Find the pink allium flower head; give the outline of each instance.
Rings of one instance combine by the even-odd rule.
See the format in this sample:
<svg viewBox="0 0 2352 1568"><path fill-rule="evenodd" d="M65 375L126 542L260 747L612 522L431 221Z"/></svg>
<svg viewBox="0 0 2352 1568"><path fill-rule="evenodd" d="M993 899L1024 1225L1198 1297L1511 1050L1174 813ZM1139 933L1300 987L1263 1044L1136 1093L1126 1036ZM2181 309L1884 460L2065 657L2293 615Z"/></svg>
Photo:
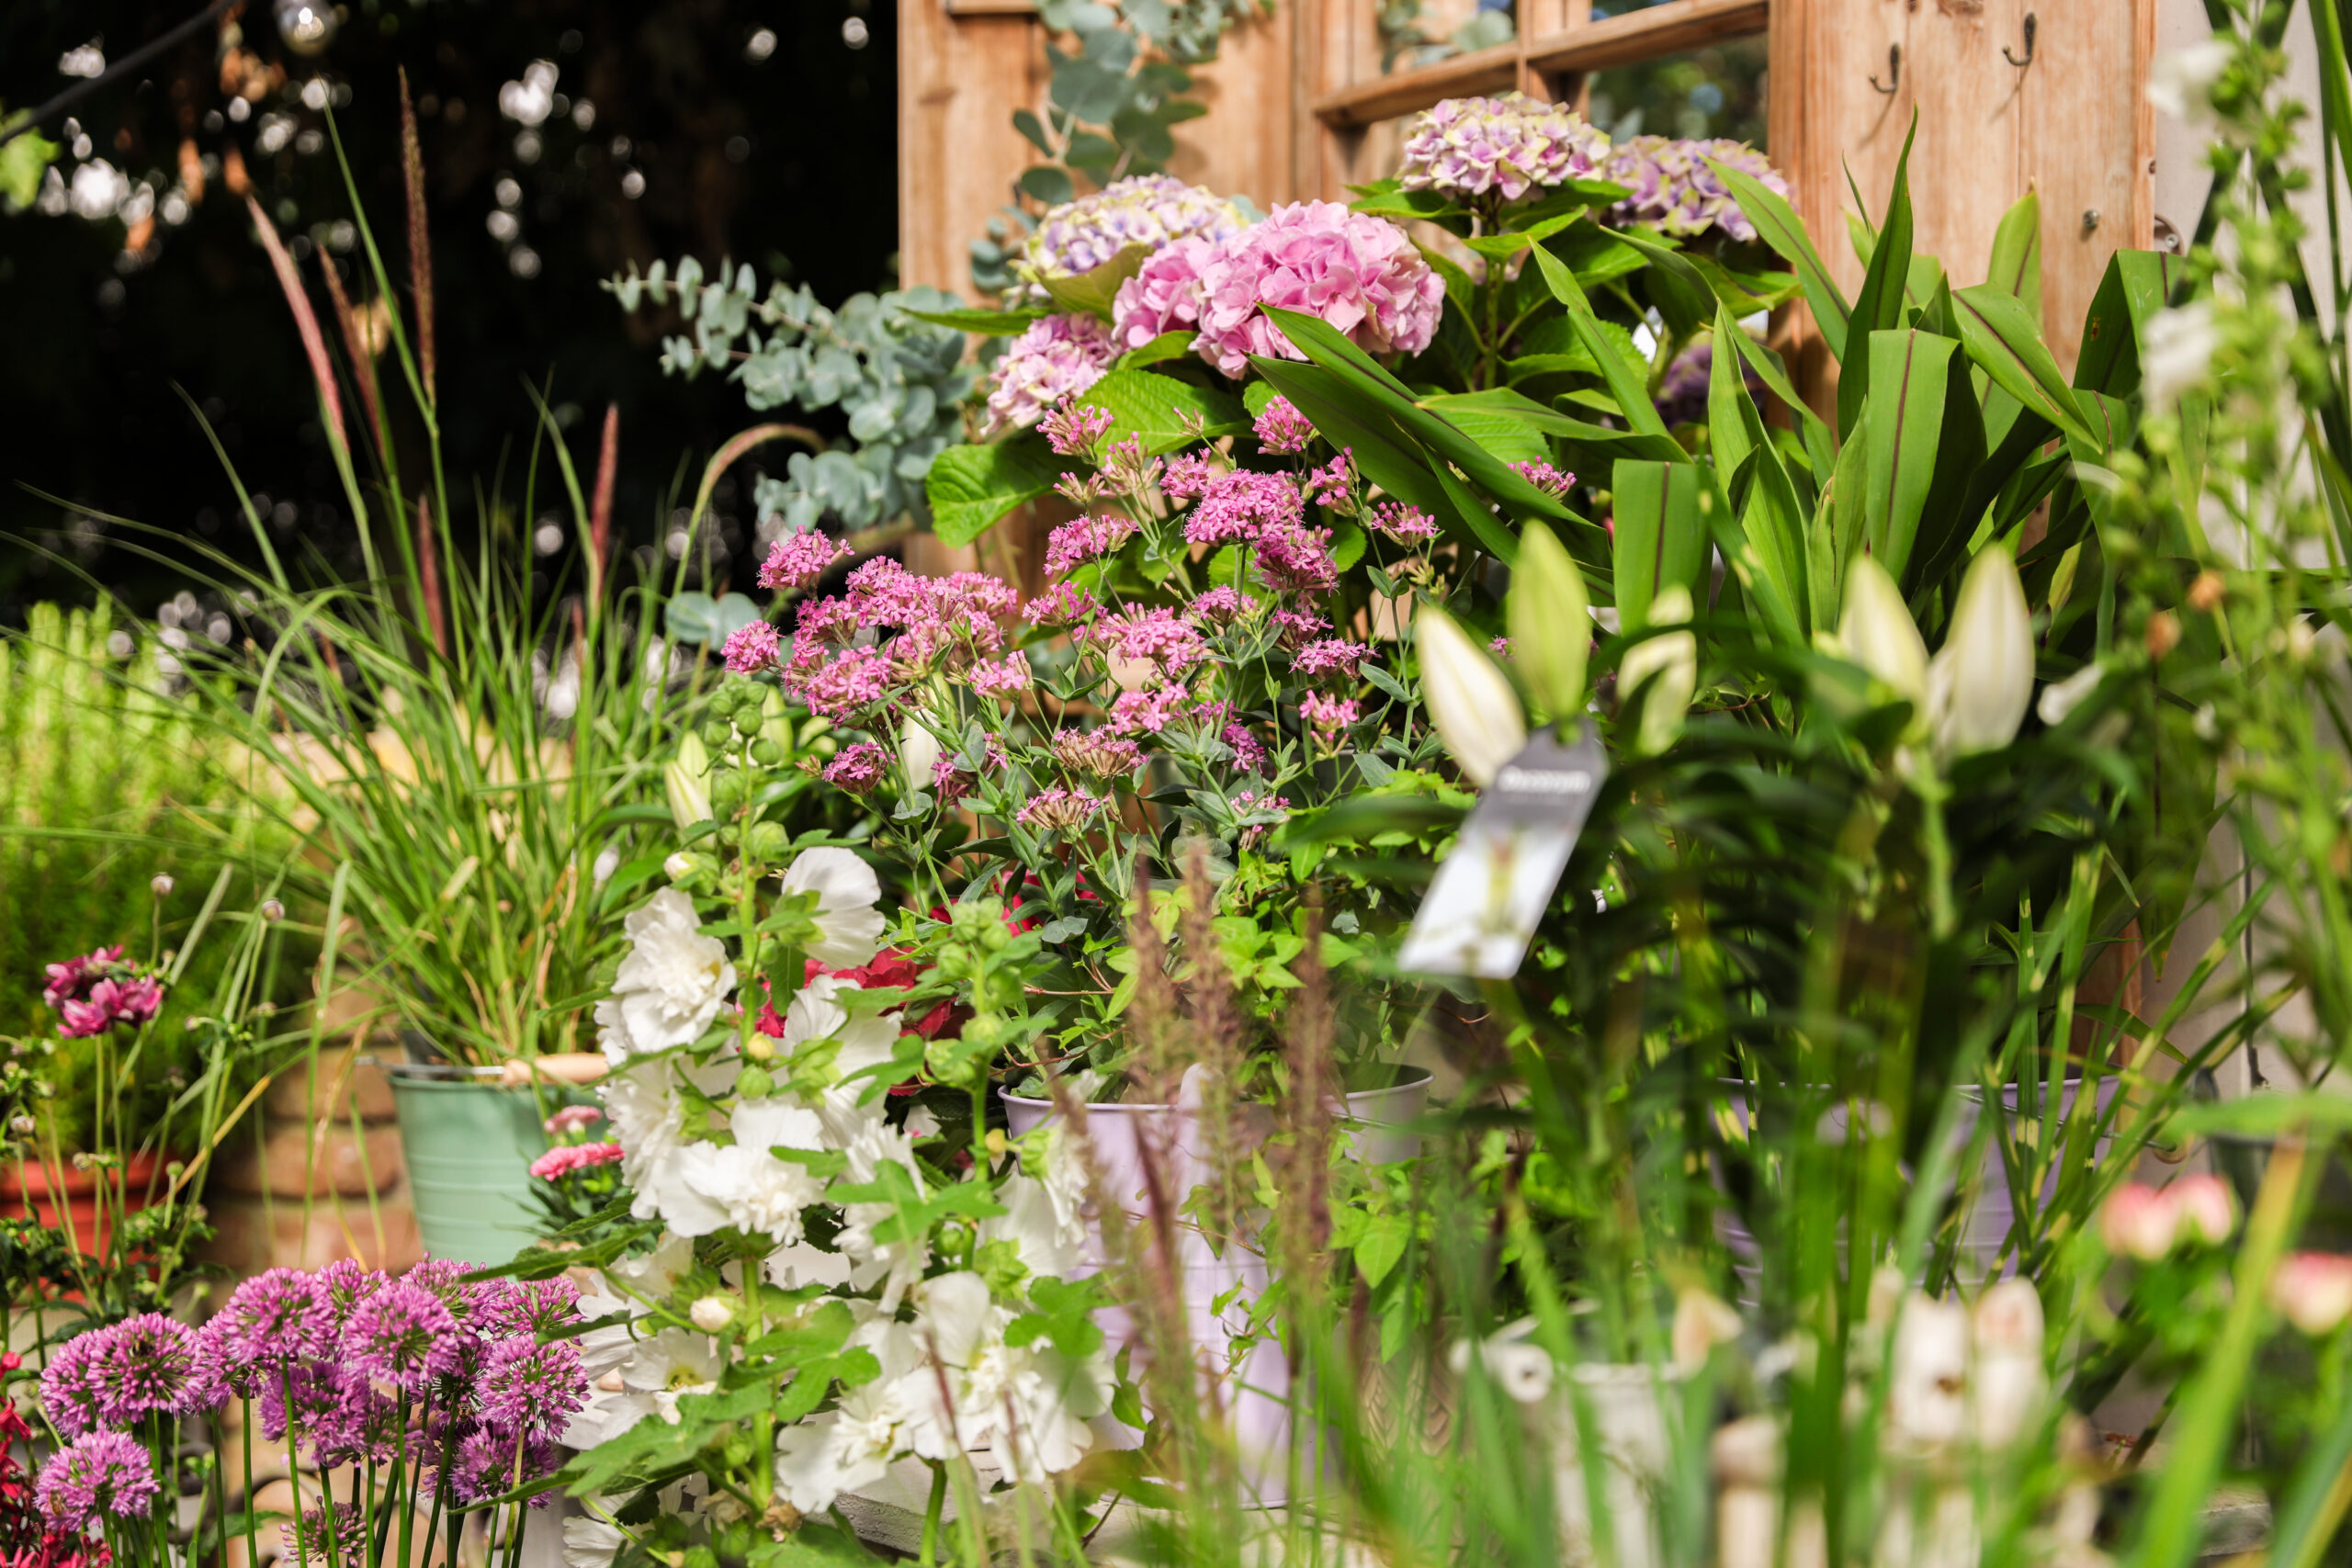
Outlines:
<svg viewBox="0 0 2352 1568"><path fill-rule="evenodd" d="M1267 758L1267 750L1245 726L1230 723L1223 730L1221 739L1232 750L1234 766L1243 772L1257 773Z"/></svg>
<svg viewBox="0 0 2352 1568"><path fill-rule="evenodd" d="M1344 448L1328 463L1310 471L1301 481L1300 489L1306 497L1324 505L1336 505L1347 501L1352 488L1351 448Z"/></svg>
<svg viewBox="0 0 2352 1568"><path fill-rule="evenodd" d="M1761 152L1741 142L1725 140L1696 141L1646 134L1632 138L1612 149L1603 171L1604 178L1629 188L1630 194L1611 209L1611 223L1617 227L1644 222L1677 237L1693 237L1717 228L1736 242L1754 241L1758 232L1720 176L1705 161L1711 158L1749 175L1777 194L1787 197L1790 186Z"/></svg>
<svg viewBox="0 0 2352 1568"><path fill-rule="evenodd" d="M1208 648L1198 628L1175 611L1165 606L1136 611L1123 617L1106 619L1097 625L1095 633L1117 658L1134 660L1154 660L1172 675L1181 673L1208 655Z"/></svg>
<svg viewBox="0 0 2352 1568"><path fill-rule="evenodd" d="M1335 675L1351 682L1356 679L1362 660L1372 651L1367 646L1346 639L1331 638L1310 642L1295 655L1293 667L1295 673L1311 679Z"/></svg>
<svg viewBox="0 0 2352 1568"><path fill-rule="evenodd" d="M530 1174L540 1179L552 1181L582 1169L619 1160L624 1153L618 1142L560 1146L549 1150L530 1164Z"/></svg>
<svg viewBox="0 0 2352 1568"><path fill-rule="evenodd" d="M98 1330L74 1337L51 1352L42 1369L40 1404L50 1421L68 1438L107 1425L98 1365L107 1344L107 1330Z"/></svg>
<svg viewBox="0 0 2352 1568"><path fill-rule="evenodd" d="M1089 622L1100 614L1102 607L1090 592L1069 582L1059 582L1051 585L1023 607L1023 617L1032 626L1057 627Z"/></svg>
<svg viewBox="0 0 2352 1568"><path fill-rule="evenodd" d="M486 1427L467 1436L459 1445L450 1475L452 1490L460 1501L471 1503L504 1494L519 1483L550 1474L561 1464L561 1451L549 1438ZM528 1497L530 1507L544 1508L555 1495L551 1489Z"/></svg>
<svg viewBox="0 0 2352 1568"><path fill-rule="evenodd" d="M1148 259L1137 274L1122 284L1114 299L1114 342L1122 351L1141 348L1166 332L1198 331L1202 299L1202 274L1219 253L1216 242L1191 237L1167 245Z"/></svg>
<svg viewBox="0 0 2352 1568"><path fill-rule="evenodd" d="M1047 411L1087 391L1104 375L1118 352L1104 323L1091 315L1057 314L1035 320L1008 345L989 374L984 439L1011 429L1025 429L1038 423Z"/></svg>
<svg viewBox="0 0 2352 1568"><path fill-rule="evenodd" d="M308 1508L279 1526L283 1561L306 1568L328 1568L329 1563L356 1564L364 1560L366 1515L360 1508L345 1505L333 1508Z"/></svg>
<svg viewBox="0 0 2352 1568"><path fill-rule="evenodd" d="M1438 531L1434 517L1402 502L1391 501L1379 503L1371 509L1368 519L1374 528L1398 543L1416 543L1432 539Z"/></svg>
<svg viewBox="0 0 2352 1568"><path fill-rule="evenodd" d="M843 649L830 660L806 671L796 670L786 690L813 713L838 722L846 722L887 699L892 685L892 667L888 656L871 647L854 647Z"/></svg>
<svg viewBox="0 0 2352 1568"><path fill-rule="evenodd" d="M1254 544L1268 532L1293 528L1303 520L1303 505L1297 490L1282 475L1234 469L1210 480L1197 507L1186 523L1185 535L1188 542L1214 546L1230 543Z"/></svg>
<svg viewBox="0 0 2352 1568"><path fill-rule="evenodd" d="M316 1301L312 1278L299 1269L275 1267L241 1282L214 1321L224 1324L220 1348L232 1361L274 1371L297 1360L318 1355L324 1349L312 1339L311 1315Z"/></svg>
<svg viewBox="0 0 2352 1568"><path fill-rule="evenodd" d="M1269 616L1269 624L1279 629L1283 647L1295 650L1331 629L1329 622L1320 615L1299 610L1277 610Z"/></svg>
<svg viewBox="0 0 2352 1568"><path fill-rule="evenodd" d="M311 1342L322 1355L340 1356L343 1333L358 1303L390 1281L389 1276L368 1269L355 1258L335 1259L317 1271L312 1279L313 1304L307 1327Z"/></svg>
<svg viewBox="0 0 2352 1568"><path fill-rule="evenodd" d="M35 1501L53 1529L63 1534L79 1534L102 1514L127 1520L146 1516L160 1490L146 1448L125 1432L94 1431L83 1433L45 1464L35 1485Z"/></svg>
<svg viewBox="0 0 2352 1568"><path fill-rule="evenodd" d="M1047 749L1062 765L1076 773L1104 782L1130 777L1145 764L1146 757L1134 740L1116 736L1103 728L1084 731L1064 730L1057 733L1047 741Z"/></svg>
<svg viewBox="0 0 2352 1568"><path fill-rule="evenodd" d="M180 1414L197 1407L187 1404L192 1393L202 1391L197 1373L198 1348L194 1332L163 1314L146 1313L126 1319L104 1332L89 1364L103 1425L129 1428L152 1413Z"/></svg>
<svg viewBox="0 0 2352 1568"><path fill-rule="evenodd" d="M1080 405L1066 397L1039 418L1038 426L1055 455L1064 457L1087 456L1113 424L1114 416L1109 409L1095 405Z"/></svg>
<svg viewBox="0 0 2352 1568"><path fill-rule="evenodd" d="M1271 400L1254 422L1253 430L1259 441L1267 451L1279 454L1294 454L1303 452L1315 434L1313 424L1285 398L1278 395Z"/></svg>
<svg viewBox="0 0 2352 1568"><path fill-rule="evenodd" d="M303 1423L310 1436L314 1459L322 1469L331 1470L355 1464L387 1463L394 1459L401 1436L401 1410L396 1401L372 1385L366 1378L345 1371L338 1377L333 1369L315 1369L327 1374L314 1385L319 1396L304 1413Z"/></svg>
<svg viewBox="0 0 2352 1568"><path fill-rule="evenodd" d="M1205 591L1194 598L1185 613L1200 624L1219 627L1227 626L1257 609L1259 604L1255 597L1230 585L1222 585Z"/></svg>
<svg viewBox="0 0 2352 1568"><path fill-rule="evenodd" d="M1273 586L1301 594L1323 596L1334 591L1338 581L1338 567L1329 551L1330 530L1295 526L1280 531L1270 531L1258 539L1260 570Z"/></svg>
<svg viewBox="0 0 2352 1568"><path fill-rule="evenodd" d="M1610 150L1610 139L1569 109L1513 92L1501 96L1445 99L1417 118L1407 130L1399 181L1404 189L1432 189L1458 200L1498 193L1504 201L1516 201L1532 188L1556 186L1568 178L1594 175Z"/></svg>
<svg viewBox="0 0 2352 1568"><path fill-rule="evenodd" d="M1015 820L1022 825L1049 832L1081 829L1107 808L1107 801L1088 792L1057 787L1035 793L1016 812Z"/></svg>
<svg viewBox="0 0 2352 1568"><path fill-rule="evenodd" d="M1241 376L1250 355L1303 358L1263 312L1270 305L1317 316L1365 350L1419 353L1433 335L1443 299L1443 284L1401 228L1383 219L1352 212L1338 203L1316 201L1279 207L1268 218L1218 246L1199 271L1202 299L1196 352L1228 376Z"/></svg>
<svg viewBox="0 0 2352 1568"><path fill-rule="evenodd" d="M990 696L1012 697L1028 690L1033 682L1032 671L1023 653L1016 649L1000 660L975 662L966 673L966 678L975 692Z"/></svg>
<svg viewBox="0 0 2352 1568"><path fill-rule="evenodd" d="M1162 494L1172 502L1181 502L1197 498L1204 493L1220 470L1213 455L1205 451L1178 455L1167 460L1159 479Z"/></svg>
<svg viewBox="0 0 2352 1568"><path fill-rule="evenodd" d="M563 1430L571 1416L585 1405L589 1387L576 1342L561 1338L544 1345L518 1337L491 1346L476 1385L481 1416L486 1424L510 1433L524 1431L552 1438Z"/></svg>
<svg viewBox="0 0 2352 1568"><path fill-rule="evenodd" d="M853 554L847 546L812 528L777 539L756 574L759 585L769 589L799 590L814 584L834 565Z"/></svg>
<svg viewBox="0 0 2352 1568"><path fill-rule="evenodd" d="M724 663L729 672L740 675L758 674L773 668L783 655L780 639L775 626L763 621L754 621L729 634L723 644Z"/></svg>
<svg viewBox="0 0 2352 1568"><path fill-rule="evenodd" d="M1563 472L1545 460L1513 461L1507 466L1537 488L1555 497L1564 497L1574 484L1577 477L1573 472Z"/></svg>
<svg viewBox="0 0 2352 1568"><path fill-rule="evenodd" d="M1299 705L1300 716L1319 731L1333 735L1357 723L1359 718L1359 705L1355 700L1332 698L1317 692L1308 692L1301 696Z"/></svg>
<svg viewBox="0 0 2352 1568"><path fill-rule="evenodd" d="M1063 576L1084 564L1114 553L1138 531L1136 523L1115 514L1080 517L1055 527L1048 536L1043 568L1049 576Z"/></svg>
<svg viewBox="0 0 2352 1568"><path fill-rule="evenodd" d="M880 784L888 768L888 757L881 747L871 741L859 741L843 748L823 770L822 776L825 782L858 796L868 795Z"/></svg>
<svg viewBox="0 0 2352 1568"><path fill-rule="evenodd" d="M831 597L804 603L799 606L795 625L795 659L804 657L804 650L812 650L826 645L842 646L852 641L861 627L856 607L847 597Z"/></svg>
<svg viewBox="0 0 2352 1568"><path fill-rule="evenodd" d="M2280 1262L2271 1280L2269 1294L2272 1304L2301 1332L2315 1338L2335 1333L2352 1314L2352 1258L2319 1252L2304 1251L2291 1254Z"/></svg>
<svg viewBox="0 0 2352 1568"><path fill-rule="evenodd" d="M586 1105L572 1105L560 1108L543 1122L543 1129L549 1136L560 1136L587 1128L603 1120L604 1113L598 1107Z"/></svg>
<svg viewBox="0 0 2352 1568"><path fill-rule="evenodd" d="M511 1281L490 1325L492 1332L537 1337L555 1333L576 1322L580 1286L566 1276L558 1275L542 1280ZM617 1158L617 1145L582 1145L582 1150L613 1151L605 1159Z"/></svg>
<svg viewBox="0 0 2352 1568"><path fill-rule="evenodd" d="M1013 297L1042 301L1049 298L1039 280L1080 276L1107 264L1130 246L1142 245L1159 250L1195 235L1216 240L1239 231L1246 219L1233 201L1165 174L1129 176L1111 183L1102 190L1050 209L1028 237L1013 267L1023 281Z"/></svg>
<svg viewBox="0 0 2352 1568"><path fill-rule="evenodd" d="M434 1377L453 1374L459 1370L458 1347L459 1325L450 1307L426 1288L405 1279L392 1281L357 1303L342 1337L345 1361L361 1374L418 1393L427 1387Z"/></svg>

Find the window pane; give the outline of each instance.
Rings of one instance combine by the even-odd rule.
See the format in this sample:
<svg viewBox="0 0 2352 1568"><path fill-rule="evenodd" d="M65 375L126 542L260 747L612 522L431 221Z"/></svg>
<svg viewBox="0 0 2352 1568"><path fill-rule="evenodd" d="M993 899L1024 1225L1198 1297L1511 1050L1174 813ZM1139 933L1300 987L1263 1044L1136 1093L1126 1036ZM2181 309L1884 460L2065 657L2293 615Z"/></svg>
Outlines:
<svg viewBox="0 0 2352 1568"><path fill-rule="evenodd" d="M1381 0L1376 14L1384 73L1406 70L1514 40L1514 0Z"/></svg>
<svg viewBox="0 0 2352 1568"><path fill-rule="evenodd" d="M1688 138L1728 138L1765 147L1767 39L1758 35L1729 39L1695 51L1594 73L1589 79L1589 118L1593 124L1619 140L1640 134L1659 134ZM1594 6L1594 17L1604 15L1600 6Z"/></svg>

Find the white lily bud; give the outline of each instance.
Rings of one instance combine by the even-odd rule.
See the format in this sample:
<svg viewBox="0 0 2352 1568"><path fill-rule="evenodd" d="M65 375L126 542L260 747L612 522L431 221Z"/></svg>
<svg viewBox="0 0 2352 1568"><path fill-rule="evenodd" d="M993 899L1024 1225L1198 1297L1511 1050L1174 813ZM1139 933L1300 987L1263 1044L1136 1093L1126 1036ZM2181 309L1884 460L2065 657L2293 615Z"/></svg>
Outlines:
<svg viewBox="0 0 2352 1568"><path fill-rule="evenodd" d="M1929 660L1924 640L1891 574L1873 558L1864 554L1856 559L1847 580L1844 609L1838 634L1848 657L1894 693L1913 703L1916 722L1925 726Z"/></svg>
<svg viewBox="0 0 2352 1568"><path fill-rule="evenodd" d="M1621 701L1638 699L1641 705L1634 739L1637 750L1646 755L1664 750L1679 737L1695 688L1697 670L1696 636L1686 631L1650 636L1629 649L1620 665L1617 687ZM1646 623L1652 627L1688 623L1693 609L1689 591L1679 583L1657 590L1650 607Z"/></svg>
<svg viewBox="0 0 2352 1568"><path fill-rule="evenodd" d="M899 752L903 788L909 793L928 792L933 787L933 769L943 753L938 739L919 721L910 717L902 728L899 739Z"/></svg>
<svg viewBox="0 0 2352 1568"><path fill-rule="evenodd" d="M668 803L676 826L683 831L712 817L708 788L709 759L707 749L697 734L689 731L682 737L675 759L664 766L664 782Z"/></svg>
<svg viewBox="0 0 2352 1568"><path fill-rule="evenodd" d="M1936 752L1944 760L1998 749L2014 740L2033 696L2034 652L2030 615L2015 564L2006 547L1993 545L1979 552L1963 579L1945 643L1929 663L1928 705Z"/></svg>
<svg viewBox="0 0 2352 1568"><path fill-rule="evenodd" d="M723 1329L732 1321L735 1314L733 1304L728 1299L716 1295L707 1295L696 1300L690 1308L689 1316L695 1326L707 1333L716 1333Z"/></svg>
<svg viewBox="0 0 2352 1568"><path fill-rule="evenodd" d="M1526 721L1516 693L1501 671L1442 609L1424 604L1417 608L1412 625L1419 662L1423 695L1439 735L1464 775L1482 789L1527 743Z"/></svg>

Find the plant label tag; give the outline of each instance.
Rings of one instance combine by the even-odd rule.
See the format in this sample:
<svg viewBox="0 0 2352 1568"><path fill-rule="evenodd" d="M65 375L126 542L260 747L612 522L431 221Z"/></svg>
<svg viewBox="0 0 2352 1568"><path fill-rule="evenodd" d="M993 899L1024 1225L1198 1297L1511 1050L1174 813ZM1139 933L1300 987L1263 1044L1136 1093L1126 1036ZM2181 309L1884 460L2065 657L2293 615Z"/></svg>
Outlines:
<svg viewBox="0 0 2352 1568"><path fill-rule="evenodd" d="M1500 980L1515 976L1609 769L1598 737L1588 725L1574 746L1561 746L1547 727L1502 769L1464 823L1455 846L1437 872L1397 956L1401 969Z"/></svg>

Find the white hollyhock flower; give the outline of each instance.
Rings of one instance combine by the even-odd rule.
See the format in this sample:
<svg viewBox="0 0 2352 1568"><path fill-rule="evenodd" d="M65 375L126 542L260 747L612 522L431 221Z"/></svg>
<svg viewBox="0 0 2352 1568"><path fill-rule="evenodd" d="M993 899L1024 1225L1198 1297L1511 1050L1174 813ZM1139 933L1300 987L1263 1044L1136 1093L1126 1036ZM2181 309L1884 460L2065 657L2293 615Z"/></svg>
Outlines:
<svg viewBox="0 0 2352 1568"><path fill-rule="evenodd" d="M622 1145L621 1174L635 1194L631 1213L639 1219L661 1218L680 1236L706 1235L729 1223L725 1209L703 1196L684 1179L684 1161L690 1149L710 1145L687 1143L668 1060L655 1060L608 1077L602 1090L611 1131Z"/></svg>
<svg viewBox="0 0 2352 1568"><path fill-rule="evenodd" d="M2034 653L2030 614L2014 561L2004 546L1990 545L1977 554L1963 578L1944 646L1930 662L1928 705L1936 752L1945 760L2006 747L2015 738L2033 697Z"/></svg>
<svg viewBox="0 0 2352 1568"><path fill-rule="evenodd" d="M826 846L802 852L782 875L782 890L788 894L814 891L819 894L817 919L820 934L807 953L831 968L853 968L869 962L879 949L886 920L876 906L880 897L879 882L871 867L851 851Z"/></svg>
<svg viewBox="0 0 2352 1568"><path fill-rule="evenodd" d="M2183 393L2203 382L2220 339L2210 300L2196 300L2179 307L2159 310L2146 321L2142 363L2144 400L2151 409L2170 408Z"/></svg>
<svg viewBox="0 0 2352 1568"><path fill-rule="evenodd" d="M806 1164L779 1159L768 1151L777 1146L814 1151L827 1147L823 1120L791 1095L775 1095L762 1100L739 1101L730 1112L730 1130L736 1141L730 1146L701 1142L686 1145L678 1157L678 1180L724 1216L723 1223L743 1232L763 1234L778 1245L790 1245L801 1239L802 1212L823 1199L823 1186ZM688 1235L708 1234L707 1230L688 1230L673 1220L673 1227Z"/></svg>
<svg viewBox="0 0 2352 1568"><path fill-rule="evenodd" d="M562 1559L566 1568L609 1568L626 1540L620 1529L598 1517L582 1515L565 1517L562 1529Z"/></svg>
<svg viewBox="0 0 2352 1568"><path fill-rule="evenodd" d="M1412 624L1420 672L1422 695L1429 707L1432 725L1465 776L1482 789L1527 743L1526 723L1518 697L1506 676L1450 616L1434 605L1421 604L1415 613Z"/></svg>
<svg viewBox="0 0 2352 1568"><path fill-rule="evenodd" d="M918 719L909 718L902 728L899 739L899 757L903 786L909 794L930 792L934 786L933 769L943 751L939 741Z"/></svg>
<svg viewBox="0 0 2352 1568"><path fill-rule="evenodd" d="M1907 1448L1933 1450L1952 1445L1963 1436L1968 1424L1967 1379L1971 1325L1967 1307L1957 1302L1941 1302L1916 1294L1904 1311L1894 1344L1888 1405L1888 1434Z"/></svg>
<svg viewBox="0 0 2352 1568"><path fill-rule="evenodd" d="M1847 581L1845 604L1838 636L1848 657L1885 686L1913 703L1916 718L1924 723L1929 660L1925 643L1894 579L1875 558L1865 554L1856 559Z"/></svg>
<svg viewBox="0 0 2352 1568"><path fill-rule="evenodd" d="M2215 36L2179 50L2159 52L2151 63L2145 96L2150 105L2177 118L2203 122L2211 118L2211 89L2233 58L2234 49L2231 40Z"/></svg>
<svg viewBox="0 0 2352 1568"><path fill-rule="evenodd" d="M624 927L633 946L619 966L611 998L598 1005L599 1042L609 1063L618 1069L633 1056L692 1044L709 1025L735 985L736 973L720 941L703 934L691 898L673 888L664 888L628 917Z"/></svg>

